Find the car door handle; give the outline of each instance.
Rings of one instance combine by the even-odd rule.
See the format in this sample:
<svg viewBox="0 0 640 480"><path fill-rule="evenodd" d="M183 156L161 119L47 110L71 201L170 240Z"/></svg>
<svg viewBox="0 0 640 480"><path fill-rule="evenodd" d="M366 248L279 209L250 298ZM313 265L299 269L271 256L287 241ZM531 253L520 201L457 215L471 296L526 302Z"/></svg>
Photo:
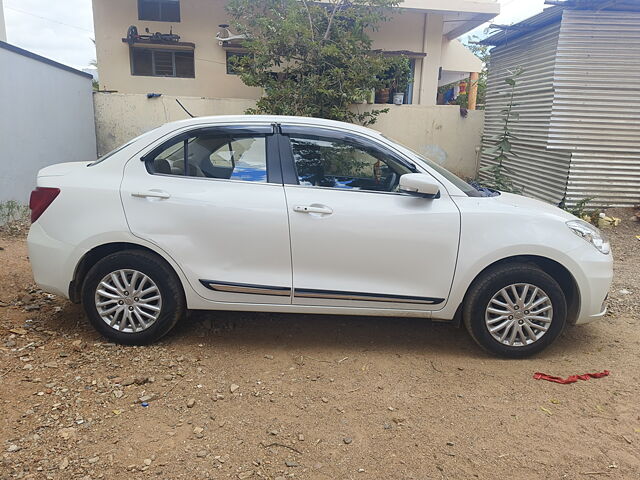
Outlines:
<svg viewBox="0 0 640 480"><path fill-rule="evenodd" d="M168 193L163 191L157 190L149 190L151 191L139 192L132 192L131 195L132 197L143 198L148 198L167 199L172 196Z"/></svg>
<svg viewBox="0 0 640 480"><path fill-rule="evenodd" d="M319 214L324 214L328 215L333 213L332 209L326 206L316 205L310 205L308 206L294 206L293 210L300 213Z"/></svg>

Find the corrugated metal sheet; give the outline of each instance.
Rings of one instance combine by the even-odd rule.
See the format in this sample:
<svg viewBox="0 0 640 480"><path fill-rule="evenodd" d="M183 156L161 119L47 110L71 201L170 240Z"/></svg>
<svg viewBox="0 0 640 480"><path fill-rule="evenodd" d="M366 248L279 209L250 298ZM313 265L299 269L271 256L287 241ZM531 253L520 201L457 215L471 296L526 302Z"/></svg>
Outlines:
<svg viewBox="0 0 640 480"><path fill-rule="evenodd" d="M508 96L504 94L509 91L509 86L503 81L515 67L520 67L524 69L517 81L514 111L520 114L518 120L513 122L510 131L520 138L513 143L512 151L518 156L510 155L505 165L509 170L516 185L523 187L526 195L535 197L557 204L563 199L569 170L570 153L562 150L549 150L547 146L550 119L553 101L553 74L555 66L557 45L560 23L555 23L494 48L491 52L487 90L484 136L484 147L490 147L493 143L487 139L501 132L503 125L500 111L508 105ZM494 164L492 155L482 154L481 161L482 168ZM486 180L486 174L481 172L480 179Z"/></svg>
<svg viewBox="0 0 640 480"><path fill-rule="evenodd" d="M553 85L555 92L549 130L548 147L555 150L572 152L567 189L567 203L571 204L586 197L594 197L590 205L603 207L610 206L630 206L640 204L640 12L564 10L557 47L557 55Z"/></svg>

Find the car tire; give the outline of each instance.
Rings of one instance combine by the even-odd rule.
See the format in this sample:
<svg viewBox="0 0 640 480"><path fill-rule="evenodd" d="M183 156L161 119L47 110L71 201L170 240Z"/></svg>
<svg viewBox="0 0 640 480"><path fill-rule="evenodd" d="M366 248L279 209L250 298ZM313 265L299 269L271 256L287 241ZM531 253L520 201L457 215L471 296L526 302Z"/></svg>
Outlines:
<svg viewBox="0 0 640 480"><path fill-rule="evenodd" d="M488 270L473 282L465 298L462 314L464 323L471 336L482 348L496 355L512 358L522 358L538 353L548 346L562 333L567 321L567 303L563 290L555 279L535 265L523 263L501 264Z"/></svg>
<svg viewBox="0 0 640 480"><path fill-rule="evenodd" d="M167 334L186 315L186 304L181 283L174 271L164 260L149 252L138 250L128 250L111 254L98 261L88 272L83 283L82 292L82 300L83 306L92 325L104 336L114 342L127 345L142 345L152 343Z"/></svg>

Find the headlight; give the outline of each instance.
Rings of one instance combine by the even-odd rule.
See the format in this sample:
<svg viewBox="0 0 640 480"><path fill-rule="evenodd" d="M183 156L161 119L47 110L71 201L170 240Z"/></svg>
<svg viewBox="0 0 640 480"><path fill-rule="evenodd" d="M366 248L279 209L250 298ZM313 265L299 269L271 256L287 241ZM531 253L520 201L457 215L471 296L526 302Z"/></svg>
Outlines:
<svg viewBox="0 0 640 480"><path fill-rule="evenodd" d="M610 253L610 244L608 240L601 232L598 228L582 220L574 220L566 222L566 225L577 235L593 245L597 250L606 255Z"/></svg>

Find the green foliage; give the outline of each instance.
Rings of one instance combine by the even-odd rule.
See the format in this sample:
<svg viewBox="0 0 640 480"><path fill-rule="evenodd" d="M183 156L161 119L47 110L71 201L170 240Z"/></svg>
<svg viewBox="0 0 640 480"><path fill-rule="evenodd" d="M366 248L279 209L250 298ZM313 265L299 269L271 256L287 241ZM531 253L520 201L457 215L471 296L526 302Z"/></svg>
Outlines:
<svg viewBox="0 0 640 480"><path fill-rule="evenodd" d="M264 95L248 113L308 116L355 122L367 125L375 122L377 116L387 110L356 113L349 111L350 105L363 100L363 93L382 86L382 75L388 68L390 59L377 52L371 52L371 41L366 32L375 29L397 9L398 0L332 0L322 3L305 0L231 0L227 7L235 29L248 37L241 43L250 55L236 57L233 65L246 85L264 88Z"/></svg>
<svg viewBox="0 0 640 480"><path fill-rule="evenodd" d="M587 209L588 203L595 197L586 197L576 203L574 207L567 207L563 199L559 207L577 217L594 225L598 226L598 221L600 217L601 210L597 209Z"/></svg>
<svg viewBox="0 0 640 480"><path fill-rule="evenodd" d="M496 154L492 161L496 163L479 169L489 175L489 180L480 182L482 186L496 190L505 192L521 194L523 189L515 185L509 176L510 172L508 168L504 165L504 161L508 159L507 154L517 157L516 153L512 151L512 141L519 139L510 131L510 124L518 119L518 113L513 111L514 103L515 89L517 82L517 78L524 72L520 67L515 70L510 72L512 74L504 80L510 88L508 93L509 99L507 105L500 113L503 123L502 132L490 139L494 142L494 145L484 150L485 154Z"/></svg>
<svg viewBox="0 0 640 480"><path fill-rule="evenodd" d="M18 221L25 221L29 216L29 207L21 204L13 200L8 201L0 203L0 226L3 225Z"/></svg>
<svg viewBox="0 0 640 480"><path fill-rule="evenodd" d="M399 56L395 57L390 57L388 61L388 67L382 77L389 80L387 86L397 93L404 93L406 90L411 80L411 65L409 59L404 56Z"/></svg>

